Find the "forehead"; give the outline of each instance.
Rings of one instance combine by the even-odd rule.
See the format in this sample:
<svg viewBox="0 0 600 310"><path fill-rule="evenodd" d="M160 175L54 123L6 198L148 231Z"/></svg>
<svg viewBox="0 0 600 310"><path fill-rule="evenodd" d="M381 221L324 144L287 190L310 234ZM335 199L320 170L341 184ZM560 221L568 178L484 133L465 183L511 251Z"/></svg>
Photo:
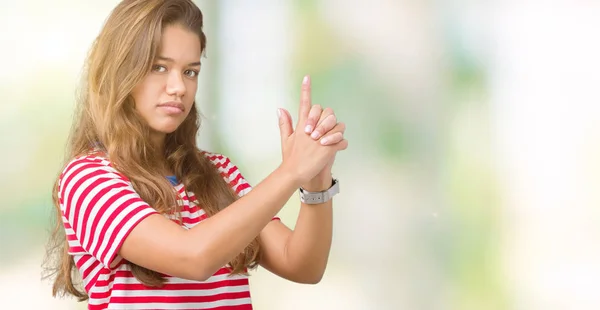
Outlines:
<svg viewBox="0 0 600 310"><path fill-rule="evenodd" d="M170 58L176 61L189 62L199 61L201 57L201 43L197 34L179 25L168 25L163 29L159 49L159 56Z"/></svg>

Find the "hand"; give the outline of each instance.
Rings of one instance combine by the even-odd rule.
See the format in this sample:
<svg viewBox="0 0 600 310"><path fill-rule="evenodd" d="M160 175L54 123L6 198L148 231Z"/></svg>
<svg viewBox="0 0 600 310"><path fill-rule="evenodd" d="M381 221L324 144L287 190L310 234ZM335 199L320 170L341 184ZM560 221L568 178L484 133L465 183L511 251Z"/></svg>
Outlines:
<svg viewBox="0 0 600 310"><path fill-rule="evenodd" d="M278 109L281 138L283 163L282 168L286 169L292 173L301 184L305 184L311 180L328 165L332 165L336 153L347 148L347 141L342 139L336 143L326 143L323 145L320 141L316 141L306 134L303 131L311 110L310 81L308 75L304 80L302 86L298 123L295 131L292 127L292 122L291 117L288 111L284 109ZM334 136L339 136L336 132L343 132L344 125L336 124L334 129L330 130L331 134L327 133L326 137Z"/></svg>
<svg viewBox="0 0 600 310"><path fill-rule="evenodd" d="M338 123L336 116L331 108L325 108L324 111L320 105L312 105L306 123L304 130L308 135L309 133L314 140L319 140L322 145L332 145L344 140L345 124L343 123Z"/></svg>
<svg viewBox="0 0 600 310"><path fill-rule="evenodd" d="M312 105L304 130L306 134L310 134L313 139L318 140L323 145L332 145L344 140L345 124L343 123L338 123L336 116L331 108L326 108L323 110L320 105ZM315 192L319 191L323 191L327 189L331 186L332 173L331 172L335 158L335 157L312 179L302 186L306 190Z"/></svg>

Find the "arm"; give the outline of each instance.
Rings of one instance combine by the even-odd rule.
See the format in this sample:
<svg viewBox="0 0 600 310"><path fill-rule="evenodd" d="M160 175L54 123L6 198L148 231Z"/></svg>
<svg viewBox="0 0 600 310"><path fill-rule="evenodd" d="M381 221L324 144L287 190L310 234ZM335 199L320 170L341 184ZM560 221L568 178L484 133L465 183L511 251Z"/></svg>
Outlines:
<svg viewBox="0 0 600 310"><path fill-rule="evenodd" d="M62 212L67 220L66 227L72 229L83 250L91 254L106 267L115 267L120 260L119 256L131 262L155 271L187 279L200 280L208 278L235 256L260 232L289 198L298 186L298 181L282 167L278 168L253 190L214 216L203 221L188 231L157 212L141 199L125 176L110 166L104 158L87 157L75 159L63 171L59 185L59 198Z"/></svg>
<svg viewBox="0 0 600 310"><path fill-rule="evenodd" d="M302 203L297 221L293 231L279 221L271 221L260 234L261 245L263 252L261 266L279 276L294 282L310 284L316 284L321 280L327 265L332 239L332 199L322 204L310 205ZM331 178L322 183L321 189L327 189L331 183Z"/></svg>
<svg viewBox="0 0 600 310"><path fill-rule="evenodd" d="M271 222L261 233L261 244L263 251L262 266L268 270L286 279L301 283L318 283L323 276L327 263L332 240L332 200L315 206L302 203L294 232L278 221ZM325 145L345 144L344 149L347 144L343 136L345 129L345 123L338 123L332 109L328 108L323 110L319 105L310 105L310 87L303 94L303 101L309 113L305 123L300 118L298 124L307 124L302 129L314 139ZM331 171L334 161L334 157L325 166L304 188L314 192L326 190L330 187L332 178ZM282 154L285 159L288 155L290 149L286 143L287 137L293 133L292 120L288 111L281 109L279 123L282 140Z"/></svg>
<svg viewBox="0 0 600 310"><path fill-rule="evenodd" d="M136 226L124 242L119 253L123 258L152 270L183 278L198 280L205 280L240 252L250 243L271 220L297 188L297 181L282 169L278 168L250 192L214 216L203 221L191 229L186 230L161 215L151 215Z"/></svg>

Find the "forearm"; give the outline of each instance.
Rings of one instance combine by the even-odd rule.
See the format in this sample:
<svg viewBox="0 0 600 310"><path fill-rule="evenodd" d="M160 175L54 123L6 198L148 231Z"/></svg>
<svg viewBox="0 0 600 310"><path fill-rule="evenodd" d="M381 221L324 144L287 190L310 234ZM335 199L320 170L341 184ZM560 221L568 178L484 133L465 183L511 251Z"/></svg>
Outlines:
<svg viewBox="0 0 600 310"><path fill-rule="evenodd" d="M324 273L327 263L332 241L332 200L321 204L311 205L302 203L297 221L294 230L290 236L286 245L286 256L291 266L301 274L318 282ZM323 185L313 187L312 191L318 188L324 189L328 188L331 183L331 177L327 181L323 181Z"/></svg>
<svg viewBox="0 0 600 310"><path fill-rule="evenodd" d="M252 241L277 213L297 189L298 185L294 179L279 167L247 194L223 210L189 230L189 238L198 249L197 258L208 276L223 266L242 251Z"/></svg>

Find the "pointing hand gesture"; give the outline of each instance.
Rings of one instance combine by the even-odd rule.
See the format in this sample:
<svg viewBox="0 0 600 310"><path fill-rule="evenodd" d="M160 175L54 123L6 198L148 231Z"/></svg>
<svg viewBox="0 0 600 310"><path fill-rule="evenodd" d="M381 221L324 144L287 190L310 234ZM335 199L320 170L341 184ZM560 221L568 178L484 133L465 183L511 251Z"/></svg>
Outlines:
<svg viewBox="0 0 600 310"><path fill-rule="evenodd" d="M337 152L346 149L348 145L348 141L344 139L345 124L337 122L336 116L331 108L322 109L321 105L312 105L311 98L311 84L310 77L306 76L303 81L302 86L298 120L295 130L293 128L291 114L283 108L278 109L283 161L283 165L289 168L299 179L304 188L310 191L327 189L331 183L331 169ZM325 188L316 189L324 186Z"/></svg>

